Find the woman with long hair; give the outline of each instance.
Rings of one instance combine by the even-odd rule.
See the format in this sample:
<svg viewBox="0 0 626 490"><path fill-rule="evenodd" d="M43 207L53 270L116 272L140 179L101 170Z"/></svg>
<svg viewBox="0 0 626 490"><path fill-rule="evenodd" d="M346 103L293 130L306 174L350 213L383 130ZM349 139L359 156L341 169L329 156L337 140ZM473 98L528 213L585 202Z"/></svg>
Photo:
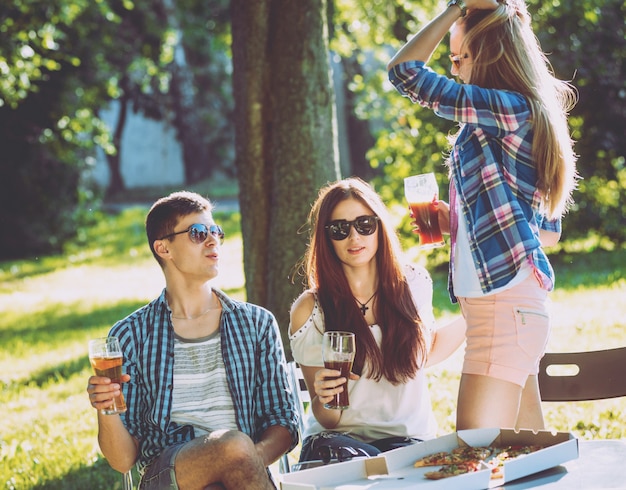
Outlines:
<svg viewBox="0 0 626 490"><path fill-rule="evenodd" d="M452 138L452 150L448 159L450 182L450 205L440 204L440 219L451 233L450 294L453 302L458 301L467 323L467 343L457 405L457 429L491 426L543 429L544 425L536 374L550 333L547 295L554 285L554 272L542 247L556 244L560 238L561 218L571 204L571 195L576 186L575 155L567 124L567 112L576 100L576 94L570 84L555 78L533 30L524 0L450 0L445 10L423 28L402 47L389 63L389 77L400 93L444 118L459 122L460 130ZM430 70L425 64L449 31L452 75L460 78L458 82Z"/></svg>
<svg viewBox="0 0 626 490"><path fill-rule="evenodd" d="M382 451L434 437L436 430L424 368L448 357L463 342L464 324L462 317L436 331L432 307L432 280L424 268L401 264L399 240L391 224L390 216L380 197L370 185L358 178L348 178L323 187L309 214L310 241L302 264L308 287L293 304L291 311L290 339L293 356L300 365L312 400L303 440L301 461L324 459L322 452L342 458L340 453L375 455ZM345 378L336 378L341 372L324 368L321 349L323 333L332 329L356 333L356 357L347 387L351 406L344 410L324 408L325 404L341 391Z"/></svg>

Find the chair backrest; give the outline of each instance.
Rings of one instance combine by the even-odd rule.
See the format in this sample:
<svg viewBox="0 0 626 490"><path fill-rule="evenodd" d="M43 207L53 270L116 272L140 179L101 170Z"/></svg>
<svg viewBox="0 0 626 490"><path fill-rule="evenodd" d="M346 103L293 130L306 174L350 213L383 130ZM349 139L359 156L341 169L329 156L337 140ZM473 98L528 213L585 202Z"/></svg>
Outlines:
<svg viewBox="0 0 626 490"><path fill-rule="evenodd" d="M299 432L301 436L304 431L304 419L307 406L311 401L302 372L300 368L295 361L292 361L287 363L287 372L294 395L296 403L296 407L299 413ZM290 472L290 467L288 454L284 454L280 460L279 469L280 473L286 473Z"/></svg>
<svg viewBox="0 0 626 490"><path fill-rule="evenodd" d="M542 401L573 401L594 400L626 396L626 347L596 351L561 353L546 353L540 363L538 378L541 397Z"/></svg>
<svg viewBox="0 0 626 490"><path fill-rule="evenodd" d="M293 361L288 363L288 374L290 378L291 385L295 395L297 408L299 412L299 427L301 435L304 431L304 420L306 408L311 400L301 369L296 362Z"/></svg>
<svg viewBox="0 0 626 490"><path fill-rule="evenodd" d="M133 478L132 473L132 469L127 472L123 474L123 490L134 490Z"/></svg>

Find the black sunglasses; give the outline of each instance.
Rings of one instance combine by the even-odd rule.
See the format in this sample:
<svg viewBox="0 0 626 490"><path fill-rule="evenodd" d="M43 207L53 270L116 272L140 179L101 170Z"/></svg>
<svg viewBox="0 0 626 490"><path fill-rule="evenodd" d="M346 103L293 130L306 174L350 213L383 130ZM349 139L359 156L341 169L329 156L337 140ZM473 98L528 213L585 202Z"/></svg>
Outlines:
<svg viewBox="0 0 626 490"><path fill-rule="evenodd" d="M333 458L340 462L348 461L356 457L369 457L369 454L360 448L346 447L340 447L334 448L327 445L322 445L317 448L319 459L325 464L329 464Z"/></svg>
<svg viewBox="0 0 626 490"><path fill-rule="evenodd" d="M204 243L209 234L218 239L220 244L224 242L225 233L219 225L213 224L208 227L204 224L197 223L191 225L188 229L181 231L172 233L158 239L161 240L172 237L179 234L188 233L191 241L196 244Z"/></svg>
<svg viewBox="0 0 626 490"><path fill-rule="evenodd" d="M350 228L352 225L358 233L365 236L373 234L377 228L378 217L373 215L358 216L354 221L340 220L334 220L324 226L330 238L336 241L340 241L346 239L350 233Z"/></svg>

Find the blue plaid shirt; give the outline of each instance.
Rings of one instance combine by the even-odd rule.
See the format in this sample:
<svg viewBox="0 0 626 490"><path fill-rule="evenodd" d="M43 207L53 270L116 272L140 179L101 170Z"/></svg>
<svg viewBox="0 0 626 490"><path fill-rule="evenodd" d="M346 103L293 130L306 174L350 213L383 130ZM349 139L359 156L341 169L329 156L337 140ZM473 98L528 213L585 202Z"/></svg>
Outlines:
<svg viewBox="0 0 626 490"><path fill-rule="evenodd" d="M456 191L468 227L470 246L481 288L484 293L507 285L515 276L524 260L529 260L544 289L551 290L554 286L554 272L539 242L539 229L561 232L561 219L547 220L541 210L540 193L536 186L537 176L532 156L533 133L530 107L523 95L510 91L480 88L474 85L462 84L434 72L419 61L409 61L397 65L390 70L389 79L399 92L413 101L431 109L441 117L461 123L462 127L450 155L450 177ZM449 285L451 300L456 302L452 286L453 267L451 262Z"/></svg>
<svg viewBox="0 0 626 490"><path fill-rule="evenodd" d="M214 290L223 305L220 326L223 358L239 429L257 442L265 430L272 426L284 426L292 434L292 449L298 442L298 416L286 371L286 363L280 332L274 316L265 309L248 303L232 300L219 290ZM114 325L109 334L119 338L124 355L124 369L131 377L130 382L122 385L128 408L122 419L129 432L140 441L140 454L136 464L142 474L148 464L168 446L194 438L194 428L188 425L180 426L170 420L173 388L174 353L174 334L169 311L164 289L161 296Z"/></svg>

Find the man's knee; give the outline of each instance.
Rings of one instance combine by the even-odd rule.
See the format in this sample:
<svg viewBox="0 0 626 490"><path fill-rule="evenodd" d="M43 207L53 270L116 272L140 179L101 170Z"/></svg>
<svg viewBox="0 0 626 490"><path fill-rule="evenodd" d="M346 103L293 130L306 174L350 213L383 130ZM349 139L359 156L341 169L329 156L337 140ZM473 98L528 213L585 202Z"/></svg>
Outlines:
<svg viewBox="0 0 626 490"><path fill-rule="evenodd" d="M242 432L235 430L224 430L214 432L206 436L207 441L211 442L205 446L211 447L210 452L219 454L220 459L227 461L231 464L243 463L248 462L252 459L258 457L254 444L251 438Z"/></svg>

